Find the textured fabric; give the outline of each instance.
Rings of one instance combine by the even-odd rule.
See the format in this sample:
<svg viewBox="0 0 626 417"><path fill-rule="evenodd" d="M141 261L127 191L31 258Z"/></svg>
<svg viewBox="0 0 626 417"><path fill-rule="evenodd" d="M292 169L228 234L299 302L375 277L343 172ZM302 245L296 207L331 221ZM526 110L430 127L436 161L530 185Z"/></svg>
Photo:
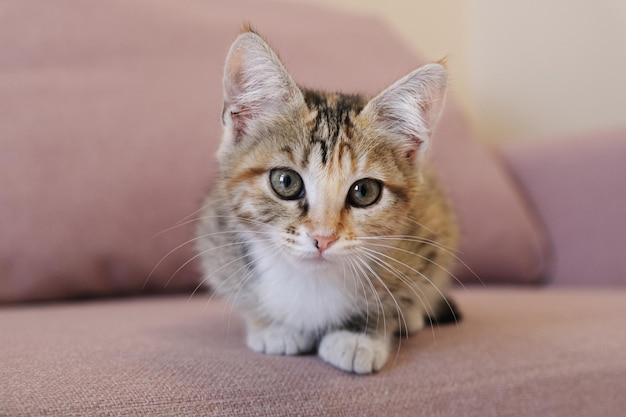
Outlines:
<svg viewBox="0 0 626 417"><path fill-rule="evenodd" d="M622 416L626 405L624 391L626 364L626 291L592 290L501 289L459 291L455 296L466 318L460 324L431 329L403 341L400 349L378 375L362 377L342 373L314 356L276 357L253 353L245 347L242 322L222 302L210 301L204 296L123 300L5 307L0 309L0 415L14 416L61 415L123 415L168 416L191 415L233 416L369 415L412 416L605 416Z"/></svg>
<svg viewBox="0 0 626 417"><path fill-rule="evenodd" d="M626 128L609 132L585 134L575 138L570 137L545 143L533 142L510 144L502 149L509 165L527 192L531 201L546 227L554 253L554 260L549 269L548 278L555 284L599 285L626 285L626 258L624 254L624 237L626 233L626 187L624 183L626 176Z"/></svg>
<svg viewBox="0 0 626 417"><path fill-rule="evenodd" d="M192 218L213 178L213 157L220 135L222 65L229 46L243 21L249 18L281 53L296 79L305 86L376 93L419 64L406 48L376 19L333 12L302 5L236 0L226 2L118 0L100 2L27 0L4 2L0 16L0 245L0 302L79 296L140 293L152 268L158 265L144 291L191 290L199 277L193 263L174 273L193 256L192 244L175 249L193 236L190 221L169 230L179 222ZM463 259L485 280L534 281L544 262L541 232L493 157L472 138L453 100L449 100L436 135L435 157L463 227ZM460 276L471 280L471 274L462 267Z"/></svg>

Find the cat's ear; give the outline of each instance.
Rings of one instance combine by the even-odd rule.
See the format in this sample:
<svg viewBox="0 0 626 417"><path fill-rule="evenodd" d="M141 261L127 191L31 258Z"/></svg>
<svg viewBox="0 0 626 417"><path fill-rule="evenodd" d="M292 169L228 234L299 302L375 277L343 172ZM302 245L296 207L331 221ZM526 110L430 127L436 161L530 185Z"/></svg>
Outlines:
<svg viewBox="0 0 626 417"><path fill-rule="evenodd" d="M367 118L380 133L399 143L406 157L421 159L430 145L431 135L437 123L444 101L447 82L447 76L445 67L437 62L420 67L399 80L371 100L360 114Z"/></svg>
<svg viewBox="0 0 626 417"><path fill-rule="evenodd" d="M256 33L249 29L238 37L232 45L226 59L223 82L224 105L222 118L225 129L224 141L233 144L240 143L253 129L261 127L264 122L284 113L295 105L304 104L303 94L294 82L277 56L265 41Z"/></svg>

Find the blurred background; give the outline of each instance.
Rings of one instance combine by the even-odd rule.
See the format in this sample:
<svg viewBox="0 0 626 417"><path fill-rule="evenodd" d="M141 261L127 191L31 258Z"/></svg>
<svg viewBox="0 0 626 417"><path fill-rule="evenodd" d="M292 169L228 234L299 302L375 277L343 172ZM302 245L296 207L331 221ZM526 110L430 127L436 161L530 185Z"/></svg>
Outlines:
<svg viewBox="0 0 626 417"><path fill-rule="evenodd" d="M560 259L581 259L568 265L577 275L596 277L599 263L619 272L605 276L622 279L620 257L608 249L621 250L623 203L624 153L626 118L626 0L499 1L495 0L119 0L0 0L0 300L47 299L80 295L127 294L145 290L146 277L159 265L150 281L151 289L196 288L196 269L188 267L180 275L174 272L195 255L191 244L162 258L193 235L193 224L183 221L196 211L215 175L214 156L221 132L223 60L242 23L249 20L271 41L298 82L310 87L376 93L420 62L448 57L451 90L455 97L446 107L449 123L442 123L438 133L449 152L451 195L457 192L460 207L485 216L490 222L468 221L478 232L469 242L486 242L484 246L471 244L477 258L491 269L494 250L520 242L508 215L526 210L500 166L474 138L509 152L507 161L527 184L540 184L545 196L532 201L560 203L541 213L555 240L581 243ZM587 246L601 248L603 262L585 263ZM520 250L509 250L526 265L538 264L519 258ZM531 255L542 252L530 244L524 246ZM517 224L523 233L531 219ZM590 244L591 236L609 237ZM594 271L582 275L583 264ZM496 185L487 186L481 173ZM486 216L486 208L499 214Z"/></svg>
<svg viewBox="0 0 626 417"><path fill-rule="evenodd" d="M421 0L285 0L291 2L323 4L333 8L374 15L386 21L389 27L402 37L411 48L429 60L448 56L451 75L451 89L458 98L477 136L488 142L549 139L576 133L609 129L626 125L626 0L552 0L548 1L450 0L441 1Z"/></svg>

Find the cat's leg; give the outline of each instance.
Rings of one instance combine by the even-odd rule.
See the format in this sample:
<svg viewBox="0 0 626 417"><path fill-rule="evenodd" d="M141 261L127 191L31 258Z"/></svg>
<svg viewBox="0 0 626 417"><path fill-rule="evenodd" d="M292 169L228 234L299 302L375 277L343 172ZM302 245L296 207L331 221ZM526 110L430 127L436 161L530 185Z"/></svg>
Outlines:
<svg viewBox="0 0 626 417"><path fill-rule="evenodd" d="M382 368L387 361L389 356L390 344L392 336L383 334L370 334L362 332L355 332L347 330L332 331L323 336L318 349L319 356L325 361L345 371L361 374L367 374L378 371Z"/></svg>
<svg viewBox="0 0 626 417"><path fill-rule="evenodd" d="M407 296L400 299L401 306L403 314L399 324L399 329L398 333L404 336L416 333L422 330L427 325L431 326L444 324L452 322L458 323L461 319L461 315L453 300L447 296L444 291L448 284L446 280L449 278L446 276L432 277L429 281L433 283L425 287L416 286Z"/></svg>
<svg viewBox="0 0 626 417"><path fill-rule="evenodd" d="M296 330L276 324L270 324L254 319L248 319L247 322L248 327L246 340L249 348L254 351L262 353L277 355L295 355L303 353L308 353L314 349L317 339L313 333L309 332Z"/></svg>
<svg viewBox="0 0 626 417"><path fill-rule="evenodd" d="M403 336L414 334L420 331L425 327L426 323L425 313L421 306L414 304L403 309L403 315L402 320L400 320L397 333Z"/></svg>

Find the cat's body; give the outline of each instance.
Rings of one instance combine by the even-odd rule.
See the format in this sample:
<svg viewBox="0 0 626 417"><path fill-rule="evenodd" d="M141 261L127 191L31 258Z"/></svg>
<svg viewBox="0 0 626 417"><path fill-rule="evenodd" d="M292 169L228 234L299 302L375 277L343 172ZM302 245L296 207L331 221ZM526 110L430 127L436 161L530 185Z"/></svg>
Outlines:
<svg viewBox="0 0 626 417"><path fill-rule="evenodd" d="M430 142L430 132L439 113L445 87L445 71L440 64L431 64L411 73L371 100L360 96L312 91L297 87L271 49L259 36L248 30L235 41L227 59L224 83L224 138L218 155L219 173L216 188L207 199L198 233L205 275L213 290L235 304L247 320L247 343L252 350L273 354L297 354L316 350L324 360L344 370L365 373L379 370L386 362L394 334L418 331L429 321L455 314L446 296L457 237L455 222L433 173L425 166L424 153Z"/></svg>

